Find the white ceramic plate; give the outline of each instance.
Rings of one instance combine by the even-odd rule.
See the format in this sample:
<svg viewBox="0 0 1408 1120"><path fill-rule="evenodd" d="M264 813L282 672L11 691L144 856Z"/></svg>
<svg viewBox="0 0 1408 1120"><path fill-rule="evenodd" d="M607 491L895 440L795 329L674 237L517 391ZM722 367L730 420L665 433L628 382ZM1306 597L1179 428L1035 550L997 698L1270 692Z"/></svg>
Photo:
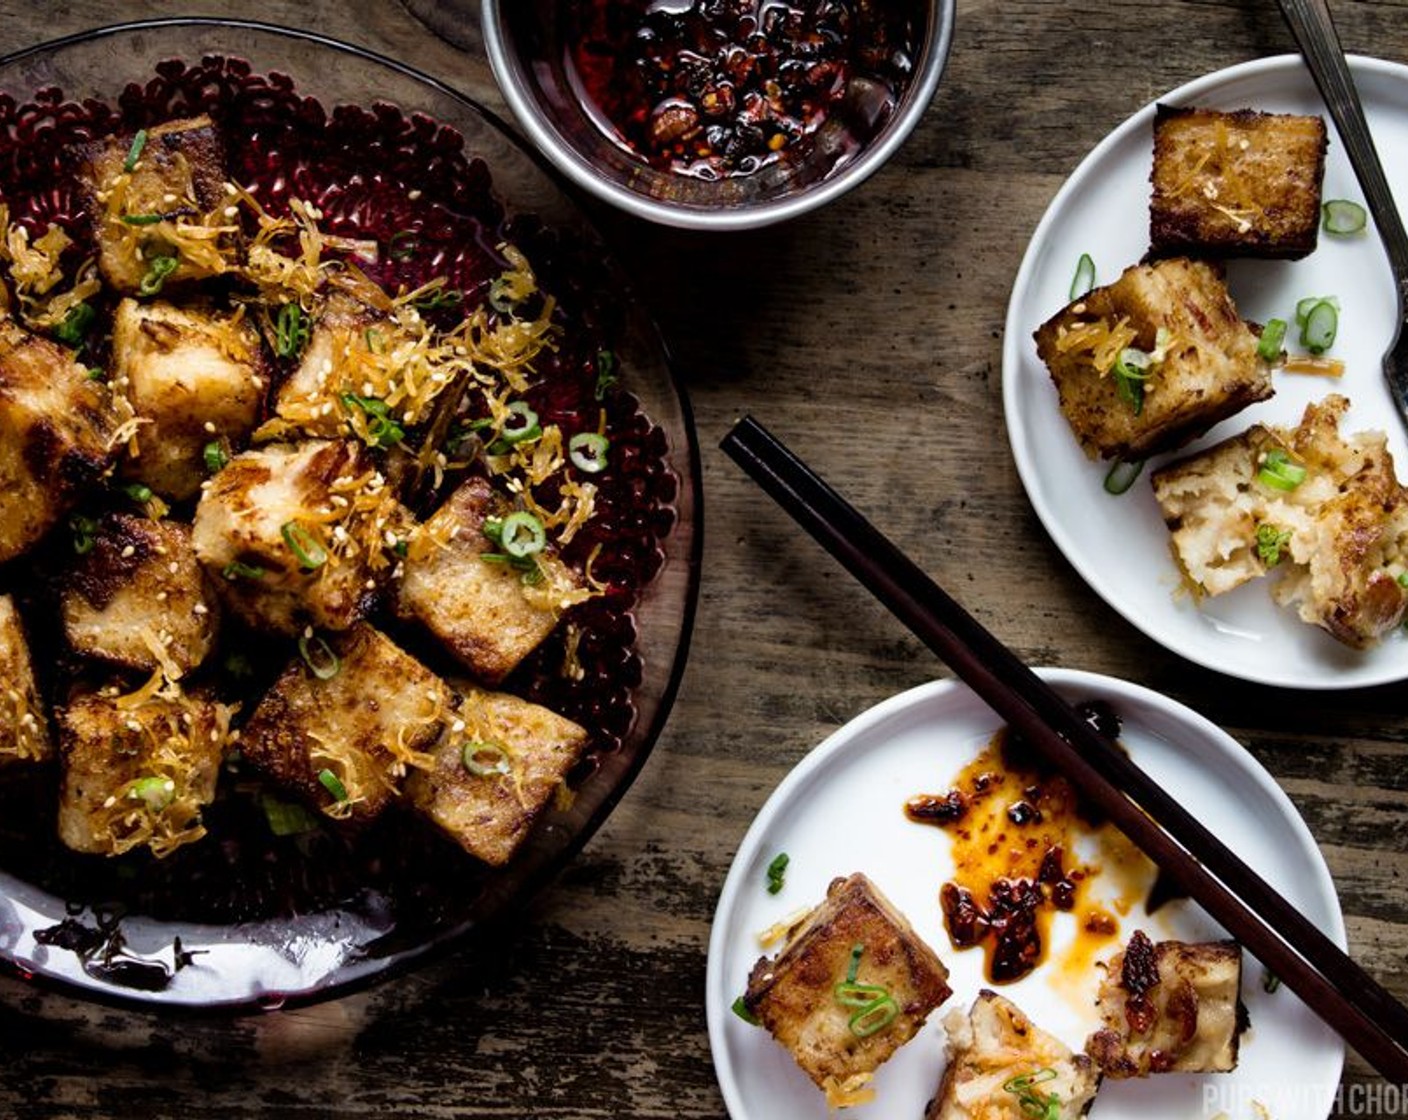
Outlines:
<svg viewBox="0 0 1408 1120"><path fill-rule="evenodd" d="M819 903L831 878L863 870L888 896L950 967L953 996L874 1078L875 1101L842 1113L853 1120L921 1118L943 1071L943 1015L955 1007L966 1010L984 983L980 950L953 951L947 940L937 896L953 870L949 837L940 830L907 821L902 805L912 794L943 792L1002 724L968 688L947 680L912 689L867 711L837 731L799 763L764 805L742 843L722 892L711 935L706 986L709 1033L716 1072L732 1120L826 1120L825 1097L765 1030L745 1023L729 1010L760 954L757 934L799 909ZM1123 743L1132 757L1338 944L1344 945L1343 922L1332 882L1313 839L1284 793L1240 745L1200 716L1152 691L1111 678L1067 670L1041 673L1069 700L1103 699L1113 705L1124 721ZM1252 1023L1235 1073L1205 1076L1167 1075L1131 1082L1106 1081L1094 1104L1090 1120L1187 1120L1227 1112L1231 1120L1255 1120L1253 1100L1265 1105L1276 1120L1324 1120L1342 1070L1344 1045L1284 987L1268 995L1261 986L1262 967L1248 955L1244 960L1243 996ZM1093 1003L1098 977L1094 965L1076 977L1048 963L1019 982L999 989L1044 1027L1078 1050L1096 1021ZM1141 927L1157 938L1205 939L1225 936L1199 908L1185 901L1164 905L1153 918L1137 907L1120 922L1122 937ZM783 850L790 855L784 887L777 896L766 893L766 867ZM1073 931L1074 916L1060 913L1051 938L1055 959Z"/></svg>
<svg viewBox="0 0 1408 1120"><path fill-rule="evenodd" d="M1192 661L1233 676L1268 684L1314 689L1371 685L1408 678L1408 642L1397 632L1372 651L1354 652L1274 603L1263 580L1200 604L1178 590L1179 578L1148 479L1156 458L1127 494L1114 498L1102 490L1107 465L1088 461L1058 409L1056 391L1032 343L1032 331L1066 304L1079 255L1094 257L1098 283L1109 283L1147 251L1153 103L1124 122L1083 160L1052 202L1034 235L1017 278L1009 306L1003 359L1005 415L1016 465L1035 510L1060 550L1097 593L1150 637ZM1216 426L1193 450L1239 432L1254 422L1295 423L1308 402L1337 390L1354 402L1342 430L1384 429L1401 478L1408 476L1408 440L1381 378L1381 357L1392 337L1395 314L1393 287L1385 255L1372 229L1349 240L1322 235L1318 250L1300 262L1233 261L1228 284L1242 316L1261 323L1274 316L1292 321L1287 342L1295 344L1294 308L1298 298L1336 294L1343 304L1338 337L1331 354L1347 361L1341 380L1277 373L1275 397ZM1299 56L1285 56L1228 68L1184 86L1161 99L1166 104L1328 115ZM1408 195L1408 66L1354 57L1352 67L1376 144L1403 209ZM1323 197L1363 199L1332 124Z"/></svg>

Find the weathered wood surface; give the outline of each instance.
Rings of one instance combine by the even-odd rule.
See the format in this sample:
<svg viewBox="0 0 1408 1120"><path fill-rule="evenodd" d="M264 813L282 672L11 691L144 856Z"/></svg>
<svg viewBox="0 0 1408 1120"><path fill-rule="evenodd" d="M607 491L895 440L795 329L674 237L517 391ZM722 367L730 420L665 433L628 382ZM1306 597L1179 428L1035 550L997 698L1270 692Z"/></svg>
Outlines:
<svg viewBox="0 0 1408 1120"><path fill-rule="evenodd" d="M640 780L580 858L494 945L457 951L410 975L326 1006L250 1019L165 1019L106 1009L0 982L0 1117L67 1117L722 1117L711 1064L701 997L713 905L737 843L769 791L814 743L869 704L945 671L770 506L716 448L734 418L751 411L788 440L1030 662L1108 672L1159 687L1225 725L1279 778L1318 836L1341 893L1354 955L1400 997L1408 996L1408 720L1401 687L1314 696L1239 685L1166 654L1102 603L1064 562L1029 509L1007 451L1000 400L1000 351L1007 297L1026 241L1061 181L1100 137L1156 95L1214 68L1294 49L1272 0L1127 0L1086 6L1038 0L961 0L950 68L930 113L892 164L847 198L780 229L716 239L659 230L610 214L601 219L662 323L692 394L703 450L707 516L705 578L691 661L673 718ZM206 0L202 12L245 15L314 29L400 57L499 107L473 22L439 38L412 11L442 12L447 1L269 0L256 11L232 0ZM34 4L2 0L0 51L121 19L180 11L157 2ZM1338 2L1335 10L1348 49L1408 62L1408 10L1402 2ZM1372 1078L1352 1059L1349 1081Z"/></svg>

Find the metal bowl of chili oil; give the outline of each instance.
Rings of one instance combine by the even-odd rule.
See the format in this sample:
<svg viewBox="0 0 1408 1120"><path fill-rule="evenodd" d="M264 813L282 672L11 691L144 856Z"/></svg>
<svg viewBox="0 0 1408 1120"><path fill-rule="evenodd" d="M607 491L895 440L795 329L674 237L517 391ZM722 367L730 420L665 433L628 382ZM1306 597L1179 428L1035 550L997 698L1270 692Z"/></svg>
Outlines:
<svg viewBox="0 0 1408 1120"><path fill-rule="evenodd" d="M578 186L634 215L671 226L722 230L752 228L790 218L826 203L863 181L895 152L929 106L946 62L954 20L954 0L508 0L484 0L483 19L486 46L494 73L517 120L536 146Z"/></svg>
<svg viewBox="0 0 1408 1120"><path fill-rule="evenodd" d="M21 977L110 1001L190 1007L258 1008L322 999L408 964L503 915L544 884L576 853L625 793L662 729L683 669L699 579L698 455L687 401L671 373L662 342L573 202L532 153L489 115L452 89L397 62L313 35L244 21L179 19L110 27L25 50L0 60L0 191L10 223L35 237L57 224L80 250L88 237L67 154L80 144L137 134L164 121L208 114L227 137L226 174L269 214L286 214L296 198L317 211L331 244L351 246L365 275L387 290L412 289L436 277L458 296L427 313L455 316L490 302L506 244L526 258L554 302L555 348L545 352L525 393L542 425L567 424L574 409L610 438L610 457L594 471L596 508L574 547L600 593L567 609L554 633L497 687L565 715L589 731L586 747L509 863L496 868L475 859L406 806L395 806L355 831L308 805L294 828L279 807L286 800L235 749L225 756L214 800L200 811L205 836L159 858L143 847L110 857L71 853L55 836L60 763L15 763L0 770L0 960ZM51 703L73 685L73 653L62 646L42 561L22 556L0 567L0 586L25 616L37 675ZM225 641L197 670L248 714L290 650L268 650L248 634ZM384 604L369 619L452 684L456 664L399 624ZM56 565L78 549L62 539L39 548Z"/></svg>

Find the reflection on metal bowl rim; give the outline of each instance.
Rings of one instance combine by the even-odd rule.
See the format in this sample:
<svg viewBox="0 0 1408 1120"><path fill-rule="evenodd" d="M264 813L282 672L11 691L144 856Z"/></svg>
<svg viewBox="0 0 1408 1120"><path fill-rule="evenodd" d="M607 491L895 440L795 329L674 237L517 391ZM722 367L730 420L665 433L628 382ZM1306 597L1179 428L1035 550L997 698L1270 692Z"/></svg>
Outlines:
<svg viewBox="0 0 1408 1120"><path fill-rule="evenodd" d="M841 159L818 177L798 184L793 176L768 174L768 169L751 176L718 179L708 183L656 169L621 156L605 133L594 127L591 142L599 147L600 163L561 128L539 101L550 65L522 58L508 23L510 7L529 0L484 0L482 19L485 46L495 78L517 122L537 149L577 186L635 216L658 223L683 228L725 231L755 228L787 220L823 206L869 178L903 144L930 105L947 62L955 18L955 0L925 0L927 24L913 79L888 120L854 157ZM579 113L588 113L577 97L574 103ZM768 190L759 191L758 183L768 179Z"/></svg>
<svg viewBox="0 0 1408 1120"><path fill-rule="evenodd" d="M655 538L664 566L640 592L632 612L640 680L629 681L635 721L576 784L574 804L550 808L516 858L502 871L476 870L473 860L430 859L445 868L404 885L398 876L312 887L317 905L229 908L206 881L193 903L129 912L88 891L82 909L61 899L25 861L9 861L0 876L0 961L18 974L111 1002L250 1009L323 999L388 973L507 913L544 885L580 849L629 787L663 727L683 671L696 599L700 555L698 454L688 402L673 376L660 338L636 301L609 258L600 276L559 269L600 308L610 302L625 398L660 432L661 461L675 479L673 529ZM68 98L114 104L125 88L127 110L144 112L149 89L179 80L188 71L175 61L161 67L162 81L140 87L165 60L227 62L230 74L290 75L298 96L340 105L386 104L399 111L353 118L416 125L395 134L413 147L424 142L426 119L458 133L470 165L481 160L491 168L496 199L510 203L513 228L543 243L554 261L606 258L596 234L539 160L488 113L456 91L400 63L320 36L249 21L171 18L110 27L23 50L0 60L0 84L21 103L36 90L58 88ZM401 840L381 861L401 868L416 840ZM186 82L184 107L215 94ZM208 893L221 916L206 920L203 900ZM294 96L276 81L270 101ZM286 847L283 858L300 866L307 861ZM249 883L280 899L256 874Z"/></svg>

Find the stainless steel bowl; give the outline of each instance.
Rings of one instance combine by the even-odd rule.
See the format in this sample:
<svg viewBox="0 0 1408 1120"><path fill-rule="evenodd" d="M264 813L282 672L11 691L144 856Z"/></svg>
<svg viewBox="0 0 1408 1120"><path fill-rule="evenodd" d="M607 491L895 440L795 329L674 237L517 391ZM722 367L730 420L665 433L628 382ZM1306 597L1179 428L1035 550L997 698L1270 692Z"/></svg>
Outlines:
<svg viewBox="0 0 1408 1120"><path fill-rule="evenodd" d="M895 152L928 108L946 63L954 22L954 0L927 0L925 27L911 80L897 104L855 152L851 141L819 129L805 158L771 165L751 175L706 180L655 169L634 156L595 122L576 91L580 87L568 64L563 0L483 0L483 34L493 72L516 119L536 147L565 175L584 190L634 215L663 224L694 229L731 230L752 228L788 219L827 203L866 179Z"/></svg>

